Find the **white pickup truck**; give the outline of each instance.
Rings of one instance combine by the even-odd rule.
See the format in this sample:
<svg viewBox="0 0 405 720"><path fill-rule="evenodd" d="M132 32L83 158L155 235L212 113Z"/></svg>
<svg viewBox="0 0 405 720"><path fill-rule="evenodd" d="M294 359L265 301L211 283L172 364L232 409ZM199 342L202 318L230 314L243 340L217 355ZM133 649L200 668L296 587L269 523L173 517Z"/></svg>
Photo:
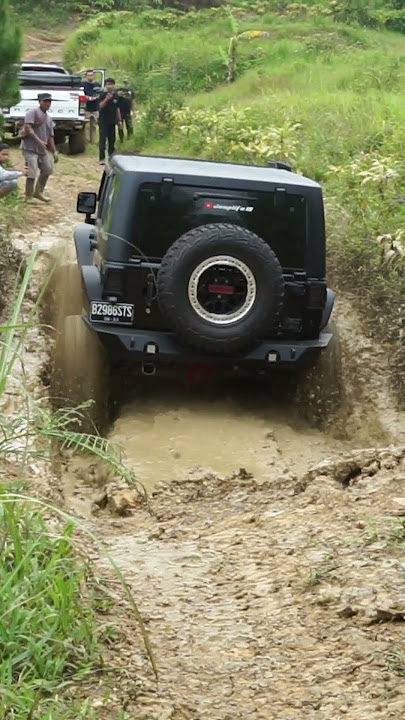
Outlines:
<svg viewBox="0 0 405 720"><path fill-rule="evenodd" d="M72 75L61 65L57 63L29 62L22 62L19 70L20 94L20 101L13 107L3 107L1 111L4 117L3 130L17 136L24 122L25 115L29 110L38 107L38 94L42 92L49 92L52 96L52 103L49 113L55 124L55 141L57 145L63 144L68 137L70 154L77 154L85 151L85 129L86 125L85 112L86 101L83 91L83 74ZM105 74L104 70L98 70L95 78L103 87Z"/></svg>

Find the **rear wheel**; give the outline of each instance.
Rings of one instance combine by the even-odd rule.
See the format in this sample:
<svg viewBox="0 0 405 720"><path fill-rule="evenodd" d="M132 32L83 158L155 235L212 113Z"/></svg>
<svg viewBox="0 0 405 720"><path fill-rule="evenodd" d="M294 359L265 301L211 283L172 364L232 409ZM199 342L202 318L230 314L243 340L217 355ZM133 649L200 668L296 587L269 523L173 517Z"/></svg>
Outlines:
<svg viewBox="0 0 405 720"><path fill-rule="evenodd" d="M83 411L85 419L82 425L89 431L94 431L94 426L101 429L107 420L109 379L107 361L104 349L98 337L88 326L80 315L70 315L63 319L57 331L54 359L53 388L53 394L59 407L76 407L91 399L91 405Z"/></svg>
<svg viewBox="0 0 405 720"><path fill-rule="evenodd" d="M54 137L55 145L57 146L61 146L65 143L66 137L64 133L56 132Z"/></svg>
<svg viewBox="0 0 405 720"><path fill-rule="evenodd" d="M86 145L85 128L69 136L69 154L74 155L84 153Z"/></svg>

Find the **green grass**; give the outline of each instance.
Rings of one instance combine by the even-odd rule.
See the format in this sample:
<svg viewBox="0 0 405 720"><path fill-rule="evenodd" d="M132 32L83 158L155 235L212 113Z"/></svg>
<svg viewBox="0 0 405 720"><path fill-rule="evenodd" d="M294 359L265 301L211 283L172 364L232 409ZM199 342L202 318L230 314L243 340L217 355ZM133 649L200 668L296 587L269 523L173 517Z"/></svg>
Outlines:
<svg viewBox="0 0 405 720"><path fill-rule="evenodd" d="M24 218L26 208L24 204L23 194L20 187L16 192L12 192L7 196L0 199L0 237L3 233L7 233L14 228L20 227Z"/></svg>
<svg viewBox="0 0 405 720"><path fill-rule="evenodd" d="M51 533L38 509L30 509L26 504L7 501L7 496L0 494L0 531L1 553L0 578L0 717L25 720L29 717L45 719L75 717L74 712L79 710L79 703L63 700L62 696L68 699L68 689L74 684L79 685L100 669L99 635L91 602L83 596L88 570L84 562L79 562L72 549L71 540L72 526L67 526L64 530Z"/></svg>
<svg viewBox="0 0 405 720"><path fill-rule="evenodd" d="M267 11L264 15L234 17L224 7L198 13L194 12L184 14L173 11L147 11L137 14L126 12L99 15L79 28L66 42L64 56L65 61L73 70L88 65L106 67L121 83L126 77L135 89L139 101L143 102L159 93L193 93L210 90L226 79L226 58L230 37L249 30L268 31L268 37L239 41L238 46L237 77L256 67L266 86L271 85L274 90L292 91L303 88L307 90L308 80L315 86L338 89L373 83L373 67L380 73L380 61L384 59L384 64L397 60L404 44L403 37L397 41L383 33L337 23L321 14L306 19L292 15L287 17ZM323 71L331 65L333 78ZM389 51L387 57L381 58L381 52Z"/></svg>

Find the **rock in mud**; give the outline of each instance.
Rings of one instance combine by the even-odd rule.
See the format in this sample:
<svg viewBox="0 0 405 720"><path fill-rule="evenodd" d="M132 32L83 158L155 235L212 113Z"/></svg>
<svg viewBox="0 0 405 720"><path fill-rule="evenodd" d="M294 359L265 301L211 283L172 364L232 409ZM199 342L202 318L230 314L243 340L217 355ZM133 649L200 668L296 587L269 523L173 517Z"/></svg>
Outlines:
<svg viewBox="0 0 405 720"><path fill-rule="evenodd" d="M328 459L319 463L308 471L301 480L300 484L305 487L318 477L322 476L331 477L345 487L354 484L359 477L371 477L377 474L381 468L389 470L405 465L405 447L380 448L355 450L342 457Z"/></svg>
<svg viewBox="0 0 405 720"><path fill-rule="evenodd" d="M144 502L144 499L136 489L129 488L126 484L120 483L111 483L106 486L105 491L106 505L112 514L116 516L129 516L135 508L141 507Z"/></svg>

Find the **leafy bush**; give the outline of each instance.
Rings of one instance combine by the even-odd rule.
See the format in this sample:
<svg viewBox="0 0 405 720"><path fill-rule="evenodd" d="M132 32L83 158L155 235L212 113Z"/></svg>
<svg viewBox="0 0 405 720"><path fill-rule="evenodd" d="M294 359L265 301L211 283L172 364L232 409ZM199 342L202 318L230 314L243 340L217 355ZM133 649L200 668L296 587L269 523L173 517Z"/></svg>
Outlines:
<svg viewBox="0 0 405 720"><path fill-rule="evenodd" d="M22 43L20 29L12 20L9 9L8 0L0 0L0 90L1 106L5 106L13 101L18 100L19 95L18 84L14 65L19 61ZM0 129L2 122L2 116L0 111Z"/></svg>
<svg viewBox="0 0 405 720"><path fill-rule="evenodd" d="M185 108L173 112L171 119L174 135L185 137L193 154L216 160L225 159L264 164L266 160L276 157L291 163L295 160L299 134L300 124L286 121L282 127L265 127L255 124L250 117L250 108L236 109L232 107L220 111L210 110L193 110Z"/></svg>
<svg viewBox="0 0 405 720"><path fill-rule="evenodd" d="M215 7L221 4L221 0L55 0L50 7L47 0L35 0L35 6L38 11L46 12L47 16L61 19L74 13L79 13L85 16L92 15L102 12L121 11L130 11L132 12L147 8L157 9L164 12L166 8L173 8L182 11L206 9L213 6ZM11 4L19 14L31 14L32 6L32 0L11 0Z"/></svg>

